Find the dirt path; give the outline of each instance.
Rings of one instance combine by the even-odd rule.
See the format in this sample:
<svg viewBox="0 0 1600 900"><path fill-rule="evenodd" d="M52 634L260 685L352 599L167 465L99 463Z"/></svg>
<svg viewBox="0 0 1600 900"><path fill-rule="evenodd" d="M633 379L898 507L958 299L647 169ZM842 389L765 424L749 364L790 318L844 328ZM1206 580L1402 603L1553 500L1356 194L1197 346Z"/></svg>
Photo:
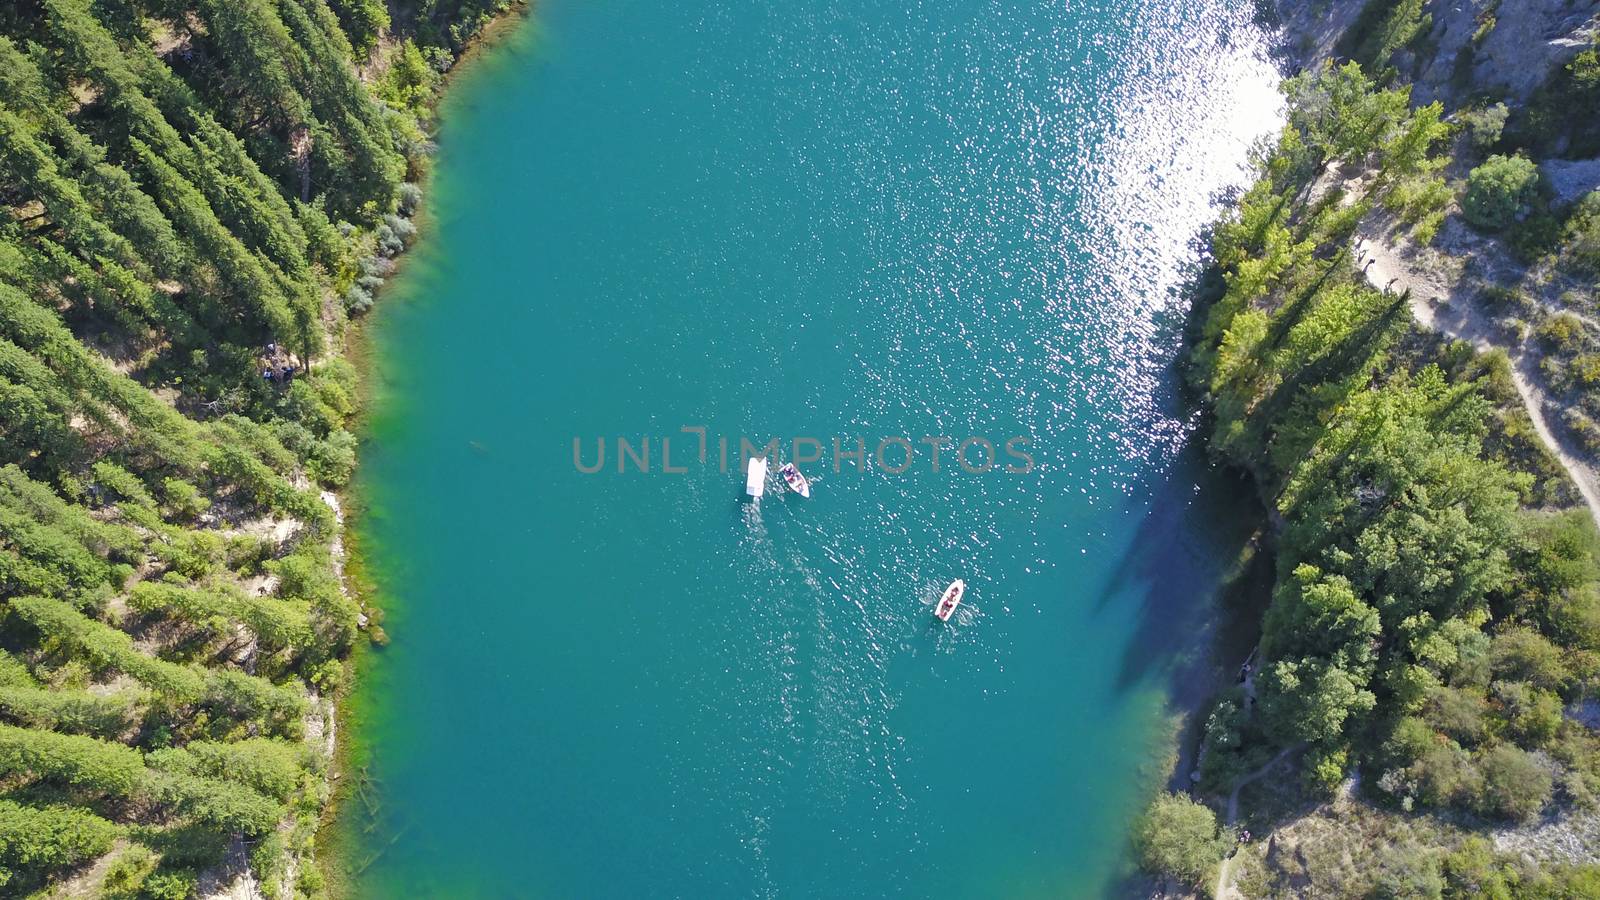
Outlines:
<svg viewBox="0 0 1600 900"><path fill-rule="evenodd" d="M1285 748L1258 769L1236 781L1229 795L1224 826L1231 827L1237 822L1239 797L1242 788L1266 775L1269 771L1294 753L1304 748L1304 743L1298 743ZM1238 896L1229 883L1231 864L1238 849L1223 859L1219 869L1218 878L1214 896L1221 900L1226 900Z"/></svg>
<svg viewBox="0 0 1600 900"><path fill-rule="evenodd" d="M1234 784L1229 797L1225 821L1225 826L1232 826L1237 821L1239 795L1242 788L1264 776L1274 767L1291 755L1304 747L1304 743L1298 743L1285 748L1278 754L1258 769L1251 773L1241 778Z"/></svg>
<svg viewBox="0 0 1600 900"><path fill-rule="evenodd" d="M1398 292L1411 291L1410 305L1418 323L1452 338L1468 341L1482 351L1497 348L1507 352L1512 364L1512 381L1539 437L1575 483L1596 523L1600 526L1600 478L1550 425L1544 410L1549 398L1540 383L1536 358L1519 346L1507 346L1499 340L1492 317L1481 309L1477 297L1460 290L1445 276L1415 265L1384 242L1363 238L1356 243L1357 264L1362 265L1368 281L1376 288Z"/></svg>

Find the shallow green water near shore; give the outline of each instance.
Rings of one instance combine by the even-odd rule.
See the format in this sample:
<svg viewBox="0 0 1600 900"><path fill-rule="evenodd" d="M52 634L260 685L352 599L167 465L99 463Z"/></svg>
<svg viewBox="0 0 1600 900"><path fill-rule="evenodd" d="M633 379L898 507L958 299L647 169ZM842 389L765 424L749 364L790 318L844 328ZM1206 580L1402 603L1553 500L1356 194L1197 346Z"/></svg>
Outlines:
<svg viewBox="0 0 1600 900"><path fill-rule="evenodd" d="M1198 463L1173 375L1192 240L1241 170L1249 141L1272 126L1276 100L1262 32L1227 0L1019 3L684 5L548 0L514 39L479 60L447 102L429 233L381 304L374 333L379 385L361 473L363 545L387 606L392 646L371 655L352 712L370 780L344 808L346 858L361 896L1097 896L1123 876L1127 823L1160 769L1162 707L1203 655L1216 578L1241 541L1228 484ZM743 474L719 466L717 439L816 437L825 448L810 501L770 488L759 504L742 502ZM955 442L1027 437L1032 471L971 473L954 462ZM950 626L934 623L929 604L953 577L969 582L968 601ZM651 444L650 473L617 473L617 436ZM865 440L865 465L834 460L833 438ZM589 465L603 436L607 466L591 475L574 466L575 436ZM934 472L927 436L951 436ZM663 437L685 472L662 472ZM705 464L686 426L708 430Z"/></svg>

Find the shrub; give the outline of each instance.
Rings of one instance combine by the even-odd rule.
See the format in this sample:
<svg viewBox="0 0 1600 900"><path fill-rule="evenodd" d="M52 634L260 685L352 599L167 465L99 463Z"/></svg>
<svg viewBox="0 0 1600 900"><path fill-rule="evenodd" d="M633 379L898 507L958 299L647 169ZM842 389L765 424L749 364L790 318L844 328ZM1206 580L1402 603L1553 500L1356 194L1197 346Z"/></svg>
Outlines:
<svg viewBox="0 0 1600 900"><path fill-rule="evenodd" d="M409 217L413 215L422 202L423 194L419 185L411 182L407 182L400 185L397 193L398 203L398 210L401 215Z"/></svg>
<svg viewBox="0 0 1600 900"><path fill-rule="evenodd" d="M1600 425L1578 408L1569 408L1562 412L1561 421L1565 428L1586 452L1592 454L1600 454Z"/></svg>
<svg viewBox="0 0 1600 900"><path fill-rule="evenodd" d="M1553 780L1546 768L1530 753L1509 745L1499 745L1481 754L1477 764L1483 778L1481 793L1472 799L1477 810L1484 815L1527 822L1537 817L1549 800L1553 789Z"/></svg>
<svg viewBox="0 0 1600 900"><path fill-rule="evenodd" d="M1496 319L1494 325L1501 339L1513 345L1519 345L1525 340L1529 332L1529 328L1526 322L1516 317L1509 316Z"/></svg>
<svg viewBox="0 0 1600 900"><path fill-rule="evenodd" d="M389 58L389 64L379 88L379 94L384 100L397 108L420 114L424 112L428 101L439 83L439 73L428 64L424 55L414 42L406 39Z"/></svg>
<svg viewBox="0 0 1600 900"><path fill-rule="evenodd" d="M1571 376L1581 387L1590 388L1600 385L1600 354L1584 353L1576 356L1572 359L1569 369Z"/></svg>
<svg viewBox="0 0 1600 900"><path fill-rule="evenodd" d="M210 500L205 497L192 485L180 479L168 478L163 481L163 489L168 508L176 519L190 522L210 508Z"/></svg>
<svg viewBox="0 0 1600 900"><path fill-rule="evenodd" d="M1535 164L1523 156L1494 155L1470 173L1467 188L1462 201L1463 213L1469 222L1480 228L1493 231L1504 229L1529 211L1537 193L1539 174Z"/></svg>
<svg viewBox="0 0 1600 900"><path fill-rule="evenodd" d="M1580 112L1600 108L1600 50L1590 49L1577 55L1565 66L1550 75L1528 103L1518 136L1529 144L1547 152L1552 151L1565 144L1565 156L1578 159L1600 153L1600 123L1594 115Z"/></svg>
<svg viewBox="0 0 1600 900"><path fill-rule="evenodd" d="M1551 351L1568 356L1581 349L1584 338L1584 321L1569 312L1557 312L1539 326L1539 342Z"/></svg>
<svg viewBox="0 0 1600 900"><path fill-rule="evenodd" d="M1427 806L1443 807L1461 798L1474 796L1481 790L1479 773L1472 765L1466 753L1452 741L1429 740L1413 763L1403 770L1405 790L1401 792L1402 802L1409 796Z"/></svg>
<svg viewBox="0 0 1600 900"><path fill-rule="evenodd" d="M1486 309L1495 314L1507 314L1522 313L1528 305L1520 292L1514 288L1498 284L1484 285L1480 293L1481 303Z"/></svg>
<svg viewBox="0 0 1600 900"><path fill-rule="evenodd" d="M1486 152L1500 141L1509 113L1507 105L1501 101L1490 106L1462 113L1460 118L1465 127L1471 145L1480 152Z"/></svg>
<svg viewBox="0 0 1600 900"><path fill-rule="evenodd" d="M1524 627L1512 627L1494 636L1491 653L1493 671L1508 680L1525 681L1544 690L1560 690L1570 678L1559 649L1540 633Z"/></svg>
<svg viewBox="0 0 1600 900"><path fill-rule="evenodd" d="M346 311L352 317L359 316L370 310L373 304L373 297L369 290L361 285L353 285L344 293L343 301Z"/></svg>
<svg viewBox="0 0 1600 900"><path fill-rule="evenodd" d="M1417 40L1427 33L1432 21L1431 15L1424 12L1422 0L1379 0L1365 5L1347 32L1339 39L1339 52L1356 60L1368 71L1392 74L1391 61L1397 51Z"/></svg>
<svg viewBox="0 0 1600 900"><path fill-rule="evenodd" d="M1600 650L1600 588L1593 584L1587 584L1565 591L1550 599L1546 616L1554 633L1569 644L1592 650Z"/></svg>
<svg viewBox="0 0 1600 900"><path fill-rule="evenodd" d="M1470 836L1443 858L1442 866L1446 895L1452 898L1509 898L1510 894L1506 879L1505 868L1496 858L1491 844L1485 838Z"/></svg>
<svg viewBox="0 0 1600 900"><path fill-rule="evenodd" d="M391 22L387 4L381 0L334 0L329 5L336 15L355 52L361 57L366 57L376 45L380 34L388 29Z"/></svg>
<svg viewBox="0 0 1600 900"><path fill-rule="evenodd" d="M226 541L221 535L211 531L185 530L177 534L169 543L157 542L151 546L156 556L176 571L190 578L198 578L209 574L221 563Z"/></svg>
<svg viewBox="0 0 1600 900"><path fill-rule="evenodd" d="M1577 269L1590 274L1600 274L1600 190L1590 193L1579 202L1567 224L1567 250Z"/></svg>
<svg viewBox="0 0 1600 900"><path fill-rule="evenodd" d="M130 826L130 836L160 853L163 865L181 869L204 869L220 864L228 852L228 838L211 828L195 823L185 823L177 825L147 826Z"/></svg>
<svg viewBox="0 0 1600 900"><path fill-rule="evenodd" d="M162 868L151 874L145 881L142 887L142 896L148 900L187 900L195 895L198 889L198 876L194 871L166 869Z"/></svg>
<svg viewBox="0 0 1600 900"><path fill-rule="evenodd" d="M259 721L269 726L273 733L298 738L302 729L302 719L306 710L306 700L303 688L294 680L286 686L276 685L262 678L231 670L210 670L207 675L206 705L242 721Z"/></svg>
<svg viewBox="0 0 1600 900"><path fill-rule="evenodd" d="M1349 753L1346 747L1329 747L1320 745L1308 751L1304 763L1305 780L1308 787L1314 792L1330 797L1343 781L1349 762Z"/></svg>
<svg viewBox="0 0 1600 900"><path fill-rule="evenodd" d="M146 882L154 872L159 862L158 857L148 848L136 844L129 847L118 855L108 867L101 881L102 895L110 900L134 900L139 897Z"/></svg>
<svg viewBox="0 0 1600 900"><path fill-rule="evenodd" d="M1463 744L1475 745L1485 737L1487 705L1477 691L1452 688L1440 688L1430 693L1427 711L1427 720L1432 727Z"/></svg>
<svg viewBox="0 0 1600 900"><path fill-rule="evenodd" d="M1377 871L1371 896L1385 900L1425 900L1442 897L1445 885L1439 855L1412 845L1391 845L1380 851L1377 860Z"/></svg>
<svg viewBox="0 0 1600 900"><path fill-rule="evenodd" d="M1386 207L1398 213L1403 221L1415 227L1413 237L1417 243L1424 245L1432 242L1442 224L1453 193L1447 182L1439 177L1413 177L1399 181L1384 201Z"/></svg>
<svg viewBox="0 0 1600 900"><path fill-rule="evenodd" d="M1525 745L1540 746L1553 738L1562 720L1562 707L1559 697L1548 691L1542 691L1520 683L1497 682L1491 689L1501 716L1512 734L1519 738Z"/></svg>
<svg viewBox="0 0 1600 900"><path fill-rule="evenodd" d="M1141 863L1146 870L1198 886L1206 883L1229 848L1231 842L1218 831L1215 813L1183 794L1163 793L1154 800L1137 826L1135 836Z"/></svg>

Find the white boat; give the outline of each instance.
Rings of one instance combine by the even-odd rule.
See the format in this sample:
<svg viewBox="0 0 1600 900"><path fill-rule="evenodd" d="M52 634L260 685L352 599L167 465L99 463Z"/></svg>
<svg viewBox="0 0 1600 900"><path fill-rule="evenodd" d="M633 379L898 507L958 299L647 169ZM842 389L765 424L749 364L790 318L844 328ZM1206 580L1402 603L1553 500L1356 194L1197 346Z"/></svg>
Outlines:
<svg viewBox="0 0 1600 900"><path fill-rule="evenodd" d="M948 622L963 597L966 585L962 579L956 579L947 587L935 608L934 615L941 621Z"/></svg>
<svg viewBox="0 0 1600 900"><path fill-rule="evenodd" d="M810 483L793 463L786 463L781 467L780 472L789 488L799 494L804 498L810 498Z"/></svg>
<svg viewBox="0 0 1600 900"><path fill-rule="evenodd" d="M748 495L755 498L760 498L764 493L768 464L766 459L762 457L752 457L748 463L747 469L746 490Z"/></svg>

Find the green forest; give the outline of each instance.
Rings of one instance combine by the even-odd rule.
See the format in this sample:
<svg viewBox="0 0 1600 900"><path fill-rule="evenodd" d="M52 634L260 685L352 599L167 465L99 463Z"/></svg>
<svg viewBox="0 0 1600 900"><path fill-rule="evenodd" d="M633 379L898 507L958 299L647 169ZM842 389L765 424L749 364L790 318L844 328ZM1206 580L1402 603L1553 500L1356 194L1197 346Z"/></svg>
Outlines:
<svg viewBox="0 0 1600 900"><path fill-rule="evenodd" d="M1205 710L1195 794L1224 801L1250 775L1279 757L1294 759L1305 810L1348 790L1371 810L1364 837L1329 851L1346 859L1295 863L1324 897L1600 897L1600 866L1542 865L1492 849L1488 832L1600 804L1600 737L1568 710L1584 710L1600 687L1600 537L1565 473L1541 443L1517 397L1508 359L1416 326L1408 293L1370 285L1356 239L1358 224L1376 214L1397 222L1416 244L1430 244L1453 203L1469 225L1580 278L1600 273L1600 196L1563 209L1542 201L1532 157L1549 145L1587 148L1593 118L1553 116L1551 107L1600 109L1594 50L1562 68L1525 108L1487 102L1447 117L1441 103L1418 105L1390 62L1427 32L1420 2L1374 2L1340 46L1347 63L1316 66L1286 81L1288 124L1259 158L1258 178L1212 234L1213 265L1201 282L1191 324L1188 376L1210 416L1205 438L1214 458L1248 474L1267 514L1262 596L1260 641L1249 670ZM1136 837L1145 867L1210 892L1221 860L1244 835L1219 831L1218 815L1182 794L1163 794L1151 807ZM1238 882L1249 896L1271 896L1288 887L1262 869Z"/></svg>
<svg viewBox="0 0 1600 900"><path fill-rule="evenodd" d="M19 896L63 890L109 897L192 897L205 872L248 864L267 896L317 896L327 892L312 842L329 797L332 705L363 627L382 636L339 582L337 494L353 473L357 370L344 358L349 321L363 313L409 240L431 149L431 110L443 75L505 0L436 0L392 9L381 0L23 0L0 7L0 458L0 895Z"/></svg>

